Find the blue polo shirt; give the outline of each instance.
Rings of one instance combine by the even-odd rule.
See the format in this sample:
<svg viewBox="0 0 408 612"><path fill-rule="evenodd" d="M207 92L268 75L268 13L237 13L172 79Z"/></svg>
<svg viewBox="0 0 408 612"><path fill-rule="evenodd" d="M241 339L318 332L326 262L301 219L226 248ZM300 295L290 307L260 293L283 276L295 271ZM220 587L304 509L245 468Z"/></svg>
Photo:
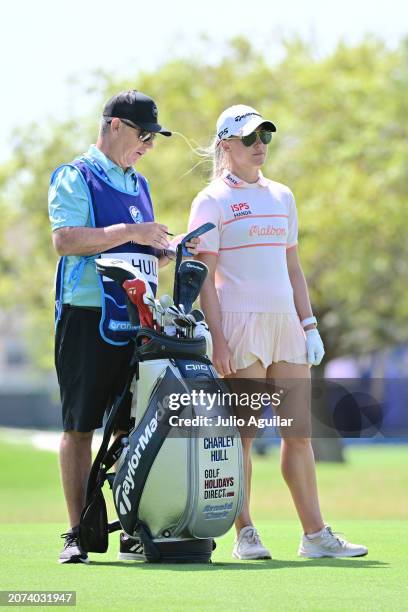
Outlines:
<svg viewBox="0 0 408 612"><path fill-rule="evenodd" d="M52 231L64 227L91 227L90 212L87 187L81 172L72 166L61 168L56 175L48 193L48 207ZM81 279L78 283L72 273L76 265L81 258L77 256L67 256L64 273L64 292L62 298L63 303L67 303L79 306L101 306L101 294L94 262L90 260L86 261ZM132 194L136 193L138 181L136 172L132 167L124 170L103 154L95 145L91 145L84 157L90 157L101 166L111 182L112 186Z"/></svg>

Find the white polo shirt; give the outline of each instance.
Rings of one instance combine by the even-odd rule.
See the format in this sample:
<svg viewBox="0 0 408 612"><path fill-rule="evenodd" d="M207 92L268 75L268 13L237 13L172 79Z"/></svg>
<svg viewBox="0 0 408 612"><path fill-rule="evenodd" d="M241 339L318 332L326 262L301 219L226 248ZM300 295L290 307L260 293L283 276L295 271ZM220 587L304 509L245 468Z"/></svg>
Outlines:
<svg viewBox="0 0 408 612"><path fill-rule="evenodd" d="M222 311L239 312L264 312L296 314L292 288L287 270L286 250L296 245L298 230L295 199L289 188L284 185L265 178L261 173L257 183L249 184L225 170L223 175L213 181L197 195L192 204L189 223L189 231L206 222L212 222L217 227L201 237L199 251L216 254L218 258L215 276L215 284Z"/></svg>

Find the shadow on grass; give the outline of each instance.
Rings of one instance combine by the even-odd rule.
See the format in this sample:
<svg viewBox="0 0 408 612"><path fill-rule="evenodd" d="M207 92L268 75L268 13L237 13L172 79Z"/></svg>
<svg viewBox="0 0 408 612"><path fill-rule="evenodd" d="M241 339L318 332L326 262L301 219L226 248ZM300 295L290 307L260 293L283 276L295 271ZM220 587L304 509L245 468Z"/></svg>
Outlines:
<svg viewBox="0 0 408 612"><path fill-rule="evenodd" d="M286 568L300 569L314 567L331 567L357 569L381 569L388 568L391 564L376 560L339 559L321 558L319 559L279 560L256 561L250 562L213 562L206 564L191 564L179 563L169 564L136 562L110 561L91 561L91 566L103 566L127 568L133 570L156 571L199 571L204 572L220 570L247 570L251 571L274 570Z"/></svg>

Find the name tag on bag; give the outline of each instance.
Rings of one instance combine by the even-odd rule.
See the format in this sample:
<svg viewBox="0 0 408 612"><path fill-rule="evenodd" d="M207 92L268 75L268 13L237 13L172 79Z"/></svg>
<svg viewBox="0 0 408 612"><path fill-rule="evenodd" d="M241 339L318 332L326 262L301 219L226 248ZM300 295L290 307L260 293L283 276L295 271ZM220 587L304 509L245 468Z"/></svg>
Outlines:
<svg viewBox="0 0 408 612"><path fill-rule="evenodd" d="M118 252L116 253L110 253L102 254L100 258L112 258L124 260L135 268L135 270L141 273L145 276L146 280L156 285L157 287L158 275L158 260L156 256L148 254L138 253L130 253ZM109 278L104 276L103 279L104 282L115 282Z"/></svg>

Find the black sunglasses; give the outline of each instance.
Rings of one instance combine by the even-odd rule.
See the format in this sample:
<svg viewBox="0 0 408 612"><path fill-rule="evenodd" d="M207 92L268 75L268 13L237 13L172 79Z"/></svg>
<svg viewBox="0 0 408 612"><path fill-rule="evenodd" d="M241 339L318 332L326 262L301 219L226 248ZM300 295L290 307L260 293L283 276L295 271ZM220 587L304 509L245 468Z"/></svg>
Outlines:
<svg viewBox="0 0 408 612"><path fill-rule="evenodd" d="M156 133L145 130L128 120L122 119L119 120L128 126L139 131L139 133L138 138L143 142L147 142L152 141L156 137Z"/></svg>
<svg viewBox="0 0 408 612"><path fill-rule="evenodd" d="M138 137L140 141L145 142L153 141L156 136L156 133L145 130L142 128L133 123L129 120L119 118L121 122L130 127L134 129L139 131ZM112 120L111 119L106 122L110 124Z"/></svg>
<svg viewBox="0 0 408 612"><path fill-rule="evenodd" d="M259 130L251 133L245 136L241 137L231 137L226 140L236 139L241 140L245 147L249 147L253 145L256 141L258 135L263 144L270 144L272 137L272 132L265 130Z"/></svg>

